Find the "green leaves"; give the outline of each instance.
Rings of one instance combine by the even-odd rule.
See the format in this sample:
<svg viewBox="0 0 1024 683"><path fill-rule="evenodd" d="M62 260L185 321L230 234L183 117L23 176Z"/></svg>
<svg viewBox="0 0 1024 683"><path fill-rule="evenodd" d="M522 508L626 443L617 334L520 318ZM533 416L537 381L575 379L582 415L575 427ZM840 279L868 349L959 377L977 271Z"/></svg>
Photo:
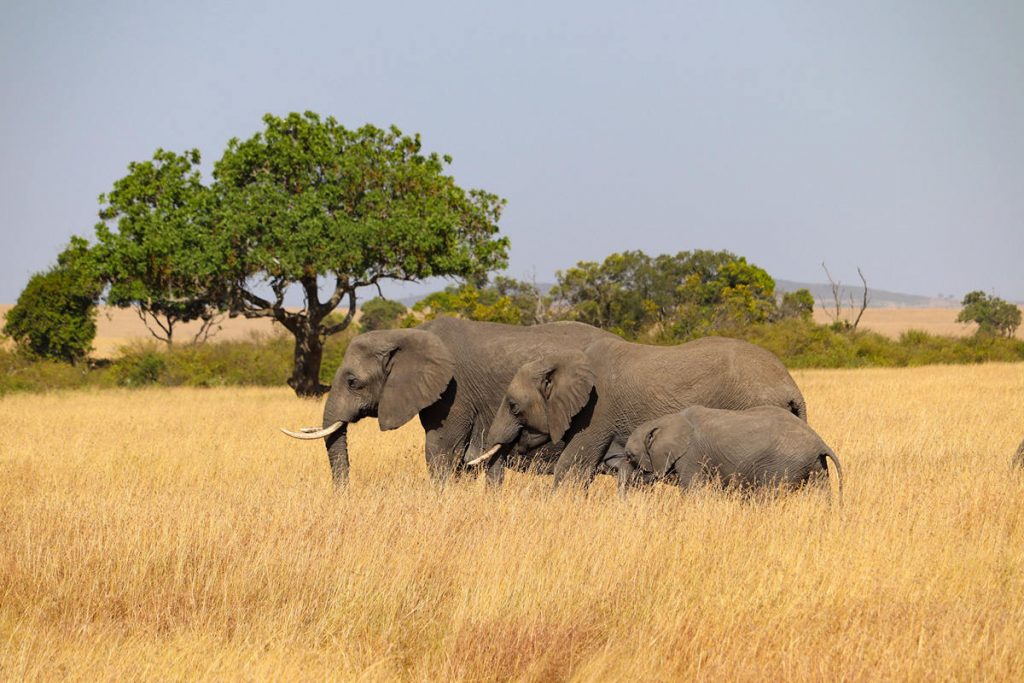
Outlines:
<svg viewBox="0 0 1024 683"><path fill-rule="evenodd" d="M450 315L480 321L527 325L542 322L539 315L542 304L539 292L532 285L504 277L497 277L494 284L482 283L480 287L471 283L448 287L442 291L433 293L415 304L413 310L424 315L424 319L433 319L440 315Z"/></svg>
<svg viewBox="0 0 1024 683"><path fill-rule="evenodd" d="M217 220L229 252L230 278L240 286L253 277L280 284L327 276L338 280L337 290L345 291L386 279L414 280L434 276L473 276L504 266L509 241L495 236L504 200L482 190L462 190L444 171L447 157L423 153L419 136L406 136L394 127L385 130L369 125L351 131L333 120L308 112L285 117L265 116L266 129L245 141L233 140L213 172L219 209Z"/></svg>
<svg viewBox="0 0 1024 683"><path fill-rule="evenodd" d="M374 297L361 306L360 329L367 331L386 329L398 328L400 319L407 314L407 308L399 302L389 300L379 297Z"/></svg>
<svg viewBox="0 0 1024 683"><path fill-rule="evenodd" d="M981 291L972 291L963 298L962 303L964 307L958 315L957 322L976 322L979 326L978 335L1013 337L1021 322L1022 317L1020 309L1015 305Z"/></svg>
<svg viewBox="0 0 1024 683"><path fill-rule="evenodd" d="M219 287L215 277L222 256L212 235L210 190L203 185L199 170L200 154L194 149L181 154L158 149L150 161L129 163L129 174L115 182L112 190L101 197L100 222L96 227L95 259L100 265L100 277L110 286L106 299L110 305L136 308L154 336L170 343L176 323L200 319L210 323L220 307L217 299Z"/></svg>
<svg viewBox="0 0 1024 683"><path fill-rule="evenodd" d="M614 331L627 337L688 338L730 326L767 321L775 312L774 281L764 270L727 251L696 250L672 255L663 254L653 258L640 251L630 251L609 255L603 263L581 262L566 271L557 273L558 284L552 292L568 317Z"/></svg>
<svg viewBox="0 0 1024 683"><path fill-rule="evenodd" d="M96 330L95 322L96 306L102 287L95 277L95 267L84 240L73 238L71 245L58 257L58 265L45 272L33 275L19 297L17 303L8 313L3 332L15 341L20 351L29 356L74 363L88 355Z"/></svg>
<svg viewBox="0 0 1024 683"><path fill-rule="evenodd" d="M781 319L796 318L808 322L812 321L814 305L814 299L809 290L804 287L795 291L784 293L778 312Z"/></svg>

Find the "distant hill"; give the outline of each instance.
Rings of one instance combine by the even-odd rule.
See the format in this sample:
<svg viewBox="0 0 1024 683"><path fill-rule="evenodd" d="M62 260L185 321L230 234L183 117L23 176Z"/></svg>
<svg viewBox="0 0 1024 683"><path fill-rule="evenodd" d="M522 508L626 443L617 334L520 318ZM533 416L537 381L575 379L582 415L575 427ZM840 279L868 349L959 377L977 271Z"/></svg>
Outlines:
<svg viewBox="0 0 1024 683"><path fill-rule="evenodd" d="M960 303L958 299L951 297L932 297L894 292L868 287L869 302L868 306L872 308L960 308ZM807 283L776 279L776 292L789 292L804 288L808 289L815 298L816 308L823 303L827 306L833 304L833 296L831 285L822 283ZM840 288L840 298L842 303L848 307L851 294L857 307L860 305L863 291L862 287L843 282Z"/></svg>
<svg viewBox="0 0 1024 683"><path fill-rule="evenodd" d="M950 297L932 297L894 292L869 287L869 308L960 308L960 303L958 299ZM821 283L808 283L776 279L776 291L780 293L793 291L803 288L809 289L815 299L816 307L820 306L822 301L830 305L833 297L830 284ZM845 283L841 287L841 301L848 306L851 293L859 306L862 294L862 288ZM402 304L410 307L428 295L423 294L404 297L397 300ZM556 283L540 282L536 284L543 294L547 293Z"/></svg>

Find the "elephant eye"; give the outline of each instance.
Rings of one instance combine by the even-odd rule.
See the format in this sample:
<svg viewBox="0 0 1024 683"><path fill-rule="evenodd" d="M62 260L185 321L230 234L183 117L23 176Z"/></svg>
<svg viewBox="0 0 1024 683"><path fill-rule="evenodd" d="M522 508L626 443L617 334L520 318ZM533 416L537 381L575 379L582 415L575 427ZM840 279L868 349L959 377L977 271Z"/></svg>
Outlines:
<svg viewBox="0 0 1024 683"><path fill-rule="evenodd" d="M645 437L645 447L649 450L652 446L654 442L655 436L658 430L653 428Z"/></svg>
<svg viewBox="0 0 1024 683"><path fill-rule="evenodd" d="M355 389L359 388L359 383L356 377L352 375L349 375L346 380L347 384L350 389Z"/></svg>
<svg viewBox="0 0 1024 683"><path fill-rule="evenodd" d="M508 405L510 412L516 417L520 416L520 407L515 401L509 400Z"/></svg>

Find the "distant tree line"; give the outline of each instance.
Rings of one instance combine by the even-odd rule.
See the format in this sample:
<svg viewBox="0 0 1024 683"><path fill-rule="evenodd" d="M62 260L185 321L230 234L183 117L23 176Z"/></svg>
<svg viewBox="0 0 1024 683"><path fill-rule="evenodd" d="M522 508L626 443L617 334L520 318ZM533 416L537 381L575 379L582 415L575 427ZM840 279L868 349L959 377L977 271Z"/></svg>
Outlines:
<svg viewBox="0 0 1024 683"><path fill-rule="evenodd" d="M443 314L514 324L531 324L553 320L576 320L609 330L626 338L653 341L680 341L749 325L789 318L811 319L814 303L812 295L805 289L776 296L774 279L764 270L729 251L694 250L652 257L639 250L616 253L599 262L584 261L556 274L557 284L543 295L534 284L499 277L492 282L453 285L418 302L412 309L428 318Z"/></svg>
<svg viewBox="0 0 1024 683"><path fill-rule="evenodd" d="M102 195L92 241L75 236L50 270L33 275L7 318L4 331L25 355L74 363L86 357L94 337L97 304L133 309L155 338L172 345L184 323L199 323L190 341L201 341L215 331L224 317L271 318L293 337L292 369L287 383L301 396L322 392L321 369L326 339L351 327L358 305L357 292L387 280L412 281L441 275L458 282L408 308L377 296L363 304L359 328L365 330L414 325L442 314L525 326L559 319L582 321L646 343L674 343L710 334L738 335L745 329L790 320L812 325L814 299L806 289L777 295L774 280L764 269L729 251L696 250L650 256L641 251L614 252L602 261L583 261L557 274L555 286L544 292L534 283L491 274L505 267L509 240L497 233L505 200L484 190L461 188L447 172L451 158L423 151L419 136L368 125L353 130L311 112L263 117L264 129L244 140L231 138L207 182L202 176L198 149L179 153L158 149L150 160L129 163L127 174ZM958 321L978 323L978 335L1012 337L1022 319L1018 307L980 291L966 295ZM856 326L838 320L839 298L832 331L853 336ZM301 292L302 307L285 307L288 290Z"/></svg>

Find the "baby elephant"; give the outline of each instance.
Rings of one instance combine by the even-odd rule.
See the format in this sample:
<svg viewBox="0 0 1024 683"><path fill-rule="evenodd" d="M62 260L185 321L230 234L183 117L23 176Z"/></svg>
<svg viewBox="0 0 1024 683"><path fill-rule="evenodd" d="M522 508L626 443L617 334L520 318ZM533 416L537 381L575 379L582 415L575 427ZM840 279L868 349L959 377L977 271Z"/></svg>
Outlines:
<svg viewBox="0 0 1024 683"><path fill-rule="evenodd" d="M835 463L840 499L842 494L842 472L840 464L831 448L800 418L779 407L765 406L742 410L726 410L692 406L680 412L645 422L633 431L626 445L626 456L642 473L677 480L682 489L702 484L719 477L724 485L747 487L781 485L798 487L814 477L828 485L827 458Z"/></svg>

